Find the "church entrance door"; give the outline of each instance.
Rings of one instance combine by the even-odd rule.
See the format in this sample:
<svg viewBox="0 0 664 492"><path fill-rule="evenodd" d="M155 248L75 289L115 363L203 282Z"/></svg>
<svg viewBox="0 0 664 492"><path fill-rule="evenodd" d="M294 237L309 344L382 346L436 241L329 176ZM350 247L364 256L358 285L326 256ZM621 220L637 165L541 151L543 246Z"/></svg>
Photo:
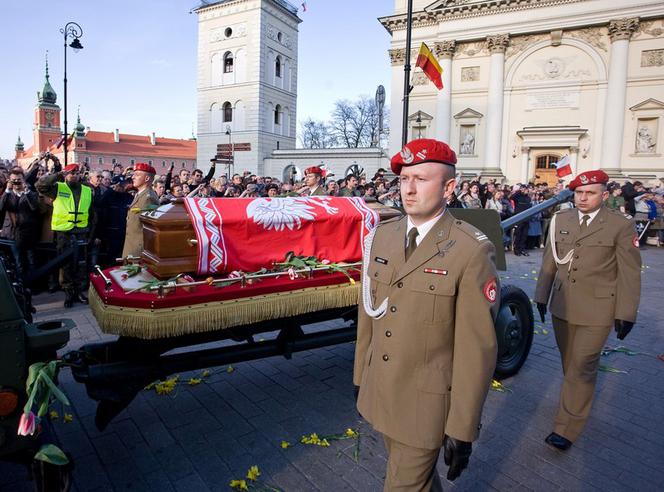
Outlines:
<svg viewBox="0 0 664 492"><path fill-rule="evenodd" d="M535 167L533 181L536 183L545 183L550 186L555 186L559 179L556 173L556 163L562 158L563 154L558 151L552 151L547 150L541 151L535 156Z"/></svg>

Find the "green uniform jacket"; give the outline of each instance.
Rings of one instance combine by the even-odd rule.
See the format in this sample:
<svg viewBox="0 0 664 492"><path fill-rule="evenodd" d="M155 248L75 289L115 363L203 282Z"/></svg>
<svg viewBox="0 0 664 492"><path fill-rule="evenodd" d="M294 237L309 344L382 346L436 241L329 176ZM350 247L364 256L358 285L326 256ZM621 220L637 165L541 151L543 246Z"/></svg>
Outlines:
<svg viewBox="0 0 664 492"><path fill-rule="evenodd" d="M386 315L376 320L367 314L360 298L354 372L354 384L359 385L358 410L378 431L404 444L423 449L440 449L445 434L464 441L473 441L478 437L482 408L491 383L497 356L494 317L500 302L498 278L494 264L495 250L493 244L479 231L467 223L456 220L447 210L425 237L409 259L405 262L406 217L379 225L371 251L365 254L364 266L370 279L373 308L377 307L389 297Z"/></svg>
<svg viewBox="0 0 664 492"><path fill-rule="evenodd" d="M612 326L615 319L635 322L640 298L641 274L641 257L632 220L603 206L585 231L581 231L578 209L569 209L556 213L555 230L551 229L549 234L554 234L558 259L562 259L573 249L572 263L558 265L555 261L551 249L551 240L547 238L542 265L538 278L534 300L539 303L550 303L551 314L572 324L591 326Z"/></svg>

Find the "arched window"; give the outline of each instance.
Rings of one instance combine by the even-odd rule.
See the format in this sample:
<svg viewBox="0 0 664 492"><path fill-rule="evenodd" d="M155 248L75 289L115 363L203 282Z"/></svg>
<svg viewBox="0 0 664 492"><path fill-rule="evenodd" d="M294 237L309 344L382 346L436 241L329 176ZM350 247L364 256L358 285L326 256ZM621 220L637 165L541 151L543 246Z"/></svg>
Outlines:
<svg viewBox="0 0 664 492"><path fill-rule="evenodd" d="M276 125L280 125L281 121L281 115L282 111L281 106L277 104L275 107L274 114L274 124Z"/></svg>
<svg viewBox="0 0 664 492"><path fill-rule="evenodd" d="M301 179L302 175L300 169L294 165L290 164L283 170L282 177L282 182L287 183L293 184Z"/></svg>
<svg viewBox="0 0 664 492"><path fill-rule="evenodd" d="M234 65L233 55L231 52L227 52L224 56L223 61L223 69L224 73L232 73L233 71L233 63Z"/></svg>
<svg viewBox="0 0 664 492"><path fill-rule="evenodd" d="M225 102L222 107L223 111L223 122L232 122L232 106L230 102Z"/></svg>
<svg viewBox="0 0 664 492"><path fill-rule="evenodd" d="M279 56L276 57L275 66L275 76L279 78L281 78L282 74L282 68L281 57Z"/></svg>
<svg viewBox="0 0 664 492"><path fill-rule="evenodd" d="M555 169L555 165L561 157L557 155L546 154L548 155L542 155L537 157L536 164L536 169Z"/></svg>

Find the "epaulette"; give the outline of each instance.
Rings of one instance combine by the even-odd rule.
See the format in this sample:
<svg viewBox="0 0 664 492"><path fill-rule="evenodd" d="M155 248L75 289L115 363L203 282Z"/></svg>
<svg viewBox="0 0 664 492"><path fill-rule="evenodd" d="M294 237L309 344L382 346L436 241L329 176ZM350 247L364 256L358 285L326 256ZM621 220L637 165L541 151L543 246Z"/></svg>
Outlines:
<svg viewBox="0 0 664 492"><path fill-rule="evenodd" d="M488 240L488 238L485 233L469 223L458 219L454 219L454 226L469 236L476 241L481 242Z"/></svg>
<svg viewBox="0 0 664 492"><path fill-rule="evenodd" d="M390 218L385 220L381 220L378 225L378 227L389 224L397 222L403 218L405 217L405 215L401 215L399 216Z"/></svg>

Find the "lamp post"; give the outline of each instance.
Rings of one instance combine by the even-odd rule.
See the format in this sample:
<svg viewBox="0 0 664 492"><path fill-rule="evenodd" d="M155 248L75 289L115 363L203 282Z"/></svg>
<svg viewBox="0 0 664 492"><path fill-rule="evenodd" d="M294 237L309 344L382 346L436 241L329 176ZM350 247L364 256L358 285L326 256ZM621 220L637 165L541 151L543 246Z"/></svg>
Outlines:
<svg viewBox="0 0 664 492"><path fill-rule="evenodd" d="M67 164L68 130L67 111L67 53L68 39L73 38L72 42L68 45L76 52L83 49L79 39L83 34L82 28L76 22L68 22L64 28L60 29L60 33L63 34L64 42L64 143L64 166L68 165Z"/></svg>

